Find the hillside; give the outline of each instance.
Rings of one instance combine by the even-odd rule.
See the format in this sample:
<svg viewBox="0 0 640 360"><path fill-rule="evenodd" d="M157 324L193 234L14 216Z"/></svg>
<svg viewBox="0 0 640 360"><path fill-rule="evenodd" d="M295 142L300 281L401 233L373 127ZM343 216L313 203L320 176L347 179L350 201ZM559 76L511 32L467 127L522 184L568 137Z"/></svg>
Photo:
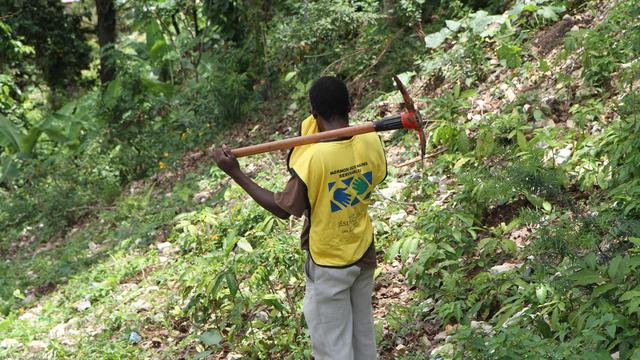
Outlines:
<svg viewBox="0 0 640 360"><path fill-rule="evenodd" d="M505 11L490 15L486 10L469 10L431 29L420 29L422 44L408 62L379 65L383 58L398 56L384 41L368 65L357 67L370 81L354 76L348 79L357 107L350 116L354 122L370 121L401 111L401 97L393 90L390 76L380 79L370 73L392 69L405 81L427 124L427 158L421 164L416 133L401 131L383 134L389 173L372 206L379 262L374 295L374 312L380 359L640 359L640 95L640 0L511 2ZM285 80L295 89L281 107L260 107L245 123L229 124L222 132L155 162L153 175L133 178L109 200L84 204L76 219L51 236L41 235L49 226L11 227L1 245L0 280L0 358L13 359L132 359L309 359L310 347L302 312L304 254L299 248L300 219L279 220L262 209L212 163L212 148L224 143L234 147L297 135L297 123L306 116L305 85L299 69ZM288 179L285 151L240 159L241 166L263 187L280 191ZM342 59L326 72L343 70L354 64ZM47 209L50 213L73 211L62 203ZM196 136L198 127L183 133ZM128 96L123 89L118 101Z"/></svg>

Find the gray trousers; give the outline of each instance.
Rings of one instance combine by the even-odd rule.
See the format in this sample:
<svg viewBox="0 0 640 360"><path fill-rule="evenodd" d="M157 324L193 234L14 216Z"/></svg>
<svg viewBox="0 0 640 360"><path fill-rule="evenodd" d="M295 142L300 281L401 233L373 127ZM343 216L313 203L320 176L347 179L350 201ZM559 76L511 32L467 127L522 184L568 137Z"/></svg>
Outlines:
<svg viewBox="0 0 640 360"><path fill-rule="evenodd" d="M315 265L308 257L305 264L306 282L306 287L303 310L310 334L312 345L312 354L316 360L373 360L377 359L372 307L373 276L374 269L364 270L357 266L353 266L346 268L328 268Z"/></svg>

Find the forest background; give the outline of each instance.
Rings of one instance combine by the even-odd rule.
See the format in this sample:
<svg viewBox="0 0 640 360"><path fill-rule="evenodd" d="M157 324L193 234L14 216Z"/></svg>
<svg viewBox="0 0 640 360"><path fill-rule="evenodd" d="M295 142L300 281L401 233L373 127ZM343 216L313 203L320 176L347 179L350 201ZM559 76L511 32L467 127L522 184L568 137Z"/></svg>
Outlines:
<svg viewBox="0 0 640 360"><path fill-rule="evenodd" d="M371 121L401 110L391 75L401 75L427 121L429 157L423 167L417 161L416 136L400 131L385 135L390 173L373 206L379 262L374 305L381 359L469 358L474 359L640 359L640 140L639 99L640 7L638 0L462 0L448 1L402 0L266 1L244 0L33 1L0 0L0 358L168 358L253 359L309 358L310 350L301 309L304 284L301 278L304 255L298 248L299 220L280 221L258 207L211 163L211 148L222 143L237 146L296 135L298 123L308 114L307 89L318 76L329 74L345 79L352 95L354 122ZM285 151L244 159L241 164L263 185L277 191L286 183Z"/></svg>

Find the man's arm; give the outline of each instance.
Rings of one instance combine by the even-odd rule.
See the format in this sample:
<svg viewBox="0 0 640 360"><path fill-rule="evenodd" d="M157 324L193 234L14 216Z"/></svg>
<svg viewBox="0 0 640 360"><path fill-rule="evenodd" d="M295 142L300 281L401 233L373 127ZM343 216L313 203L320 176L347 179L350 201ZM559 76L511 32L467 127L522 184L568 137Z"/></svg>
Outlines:
<svg viewBox="0 0 640 360"><path fill-rule="evenodd" d="M288 218L290 214L277 205L274 199L274 193L259 186L240 169L239 164L235 156L225 144L222 148L215 149L213 156L215 161L221 170L227 174L240 186L261 206L276 216L283 219Z"/></svg>

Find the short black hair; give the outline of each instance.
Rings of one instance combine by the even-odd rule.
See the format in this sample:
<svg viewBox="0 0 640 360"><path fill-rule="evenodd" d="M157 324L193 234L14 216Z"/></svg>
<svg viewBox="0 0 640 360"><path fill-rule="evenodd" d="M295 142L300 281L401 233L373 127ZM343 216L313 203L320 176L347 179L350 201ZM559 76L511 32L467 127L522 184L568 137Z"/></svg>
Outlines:
<svg viewBox="0 0 640 360"><path fill-rule="evenodd" d="M314 82L309 91L309 99L311 104L312 110L325 119L329 120L336 116L347 118L351 108L348 90L344 82L336 77L332 76L323 76Z"/></svg>

